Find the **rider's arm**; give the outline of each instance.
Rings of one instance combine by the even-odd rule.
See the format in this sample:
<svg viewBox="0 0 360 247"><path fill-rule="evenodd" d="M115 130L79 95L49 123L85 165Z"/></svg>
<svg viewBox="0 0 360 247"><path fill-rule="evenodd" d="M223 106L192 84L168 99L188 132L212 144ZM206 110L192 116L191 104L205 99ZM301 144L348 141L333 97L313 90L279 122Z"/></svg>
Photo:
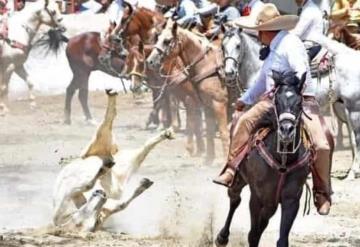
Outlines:
<svg viewBox="0 0 360 247"><path fill-rule="evenodd" d="M266 81L267 77L266 72L264 65L263 64L263 68L262 68L258 77L255 82L243 95L240 99L240 101L241 101L247 105L251 105L255 103L261 95L265 93L266 89Z"/></svg>
<svg viewBox="0 0 360 247"><path fill-rule="evenodd" d="M289 36L284 48L287 52L285 55L292 71L295 71L298 78L300 79L304 73L308 73L305 84L305 92L303 92L307 95L312 95L312 97L315 93L314 90L315 88L311 79L308 60L308 55L302 41L296 37L293 37Z"/></svg>
<svg viewBox="0 0 360 247"><path fill-rule="evenodd" d="M293 28L290 32L296 35L301 38L306 32L313 23L314 18L315 17L311 15L315 13L305 11L300 15L299 20L294 29Z"/></svg>

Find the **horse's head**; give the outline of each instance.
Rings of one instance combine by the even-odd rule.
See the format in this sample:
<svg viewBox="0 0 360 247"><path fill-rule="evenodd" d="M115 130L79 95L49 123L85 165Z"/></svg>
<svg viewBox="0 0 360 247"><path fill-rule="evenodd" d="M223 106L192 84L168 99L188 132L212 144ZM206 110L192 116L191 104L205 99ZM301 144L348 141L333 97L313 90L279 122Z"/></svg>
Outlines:
<svg viewBox="0 0 360 247"><path fill-rule="evenodd" d="M238 61L242 61L242 56L244 52L242 48L242 44L243 40L242 41L241 34L242 30L239 28L229 28L223 25L223 29L224 37L222 41L222 48L224 56L224 70L227 81L231 81L235 80L238 72Z"/></svg>
<svg viewBox="0 0 360 247"><path fill-rule="evenodd" d="M292 152L296 151L296 145L295 141L297 130L298 129L302 111L302 92L304 85L306 77L306 73L304 73L300 79L297 77L295 72L288 72L282 73L273 71L273 78L275 85L276 90L274 98L275 111L277 119L278 144L285 148L285 151L283 149L277 151L283 152ZM293 144L293 148L289 149L288 146Z"/></svg>
<svg viewBox="0 0 360 247"><path fill-rule="evenodd" d="M151 69L159 69L165 58L170 57L176 58L180 51L178 44L179 41L178 36L178 27L177 23L169 19L165 27L157 39L157 41L154 48L147 59L147 63Z"/></svg>
<svg viewBox="0 0 360 247"><path fill-rule="evenodd" d="M144 50L144 46L142 42L140 42L138 46L131 47L129 50L129 54L126 59L126 62L129 76L130 76L131 83L130 90L136 95L140 95L142 92L143 80L145 76L146 71L145 63L146 55Z"/></svg>
<svg viewBox="0 0 360 247"><path fill-rule="evenodd" d="M36 12L36 18L34 18L34 20L36 19L40 25L42 24L55 28L59 28L59 27L63 28L61 25L62 18L61 15L59 8L55 1L51 0L46 0L42 1L39 1L39 7Z"/></svg>

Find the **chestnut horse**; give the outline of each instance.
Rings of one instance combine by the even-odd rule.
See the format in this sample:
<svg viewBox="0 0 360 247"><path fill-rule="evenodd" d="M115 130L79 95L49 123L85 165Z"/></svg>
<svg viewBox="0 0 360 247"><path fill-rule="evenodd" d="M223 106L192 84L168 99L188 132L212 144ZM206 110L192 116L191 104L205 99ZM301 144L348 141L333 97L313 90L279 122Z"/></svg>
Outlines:
<svg viewBox="0 0 360 247"><path fill-rule="evenodd" d="M169 20L165 28L160 35L155 46L147 60L151 69L160 69L165 58L172 59L174 64L179 57L184 67L183 72L187 74L189 79L196 88L204 107L207 123L207 162L211 162L215 156L214 138L215 138L216 123L215 118L217 122L223 146L223 154L227 155L229 140L229 133L227 127L227 120L228 98L227 91L218 72L222 65L222 55L221 51L213 45L203 36L195 34L187 30L182 29L177 26L176 22Z"/></svg>
<svg viewBox="0 0 360 247"><path fill-rule="evenodd" d="M106 52L101 39L101 34L96 32L88 32L72 37L69 41L66 49L66 53L70 67L73 73L73 77L66 91L65 108L65 118L64 123L71 124L71 102L76 90L79 90L79 99L81 104L87 121L91 122L92 118L88 105L88 82L91 72L98 70L117 77L122 76L126 69L124 66L124 59L125 53L113 54L112 58L109 64L102 64L98 59L100 52ZM121 32L122 36L126 36L128 42L131 42L134 35L140 35L141 39L148 40L153 32L152 30L159 20L160 15L155 12L144 8L140 8L134 11L130 8L126 8L122 23L125 25ZM142 26L142 30L138 28Z"/></svg>
<svg viewBox="0 0 360 247"><path fill-rule="evenodd" d="M176 97L176 99L184 104L186 112L186 130L187 140L186 149L190 155L200 156L204 151L204 143L202 137L201 103L196 91L192 84L187 80L186 76L181 71L183 68L180 61L174 64L172 58L164 62L163 67L163 71L160 73L156 71L149 69L146 65L145 59L150 53L154 47L153 45L141 45L132 47L129 51L129 55L127 59L127 67L132 68L130 74L132 86L135 90L140 88L143 84L142 80L146 77L146 85L155 93L154 96L154 114L158 114L157 108L162 107L165 111L174 113L170 117L174 118L174 114L176 114L172 108L170 96ZM196 139L196 153L195 151L193 139L194 135ZM162 76L162 73L168 76ZM159 107L157 103L161 104Z"/></svg>

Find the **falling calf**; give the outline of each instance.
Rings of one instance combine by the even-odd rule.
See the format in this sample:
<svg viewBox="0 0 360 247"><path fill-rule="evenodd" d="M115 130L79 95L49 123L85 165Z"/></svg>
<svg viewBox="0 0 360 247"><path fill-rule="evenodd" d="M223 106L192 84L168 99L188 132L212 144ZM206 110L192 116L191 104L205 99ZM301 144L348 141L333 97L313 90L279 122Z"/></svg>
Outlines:
<svg viewBox="0 0 360 247"><path fill-rule="evenodd" d="M89 231L94 231L100 227L109 216L126 208L132 200L141 194L152 185L152 181L146 178L142 179L136 189L131 193L129 197L124 198L123 192L131 177L138 169L150 151L160 142L167 139L173 139L173 130L165 130L158 135L146 141L142 147L132 150L120 150L113 140L112 129L113 121L116 115L116 100L117 94L111 91L107 91L108 97L108 104L105 116L95 135L89 145L82 153L80 158L73 161L62 169L57 178L54 190L54 212L53 221L56 226L63 226L70 230ZM90 191L94 191L87 201L84 193Z"/></svg>

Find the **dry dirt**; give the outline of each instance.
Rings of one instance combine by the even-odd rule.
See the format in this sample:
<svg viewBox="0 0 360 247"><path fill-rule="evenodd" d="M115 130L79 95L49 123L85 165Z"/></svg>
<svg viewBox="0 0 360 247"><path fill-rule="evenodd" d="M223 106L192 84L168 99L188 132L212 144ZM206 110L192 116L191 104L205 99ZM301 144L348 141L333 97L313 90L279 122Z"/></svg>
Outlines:
<svg viewBox="0 0 360 247"><path fill-rule="evenodd" d="M73 109L73 126L62 125L64 95L39 97L37 109L31 110L26 102L16 101L11 104L11 114L0 119L0 246L88 246L212 246L214 238L224 222L228 206L228 202L225 189L212 183L210 179L217 174L222 164L220 158L211 166L204 166L201 158L188 157L184 147L185 138L183 133L178 133L175 140L164 142L155 148L145 161L139 172L132 180L131 185L146 176L155 182L151 188L138 198L125 210L110 218L103 230L96 233L84 234L68 233L47 226L51 223L52 197L52 186L59 169L61 160L76 157L84 146L91 138L96 127L85 125L77 99ZM302 216L303 202L291 234L291 246L360 246L360 198L359 181L345 181L340 179L350 166L351 156L350 151L336 151L333 168L333 205L330 216L320 217L313 206L309 216ZM121 147L127 148L138 147L149 137L155 134L157 130L145 131L143 127L151 106L150 96L140 102L135 102L131 95L120 95L118 102L118 114L114 129L115 135ZM249 191L243 190L243 201L234 218L229 246L246 246L246 238L250 223L248 208ZM271 221L262 239L261 246L274 246L278 233L280 215L278 211ZM90 101L92 112L97 120L101 120L106 106L106 97L103 92L91 93ZM217 150L221 150L219 140L217 140Z"/></svg>

